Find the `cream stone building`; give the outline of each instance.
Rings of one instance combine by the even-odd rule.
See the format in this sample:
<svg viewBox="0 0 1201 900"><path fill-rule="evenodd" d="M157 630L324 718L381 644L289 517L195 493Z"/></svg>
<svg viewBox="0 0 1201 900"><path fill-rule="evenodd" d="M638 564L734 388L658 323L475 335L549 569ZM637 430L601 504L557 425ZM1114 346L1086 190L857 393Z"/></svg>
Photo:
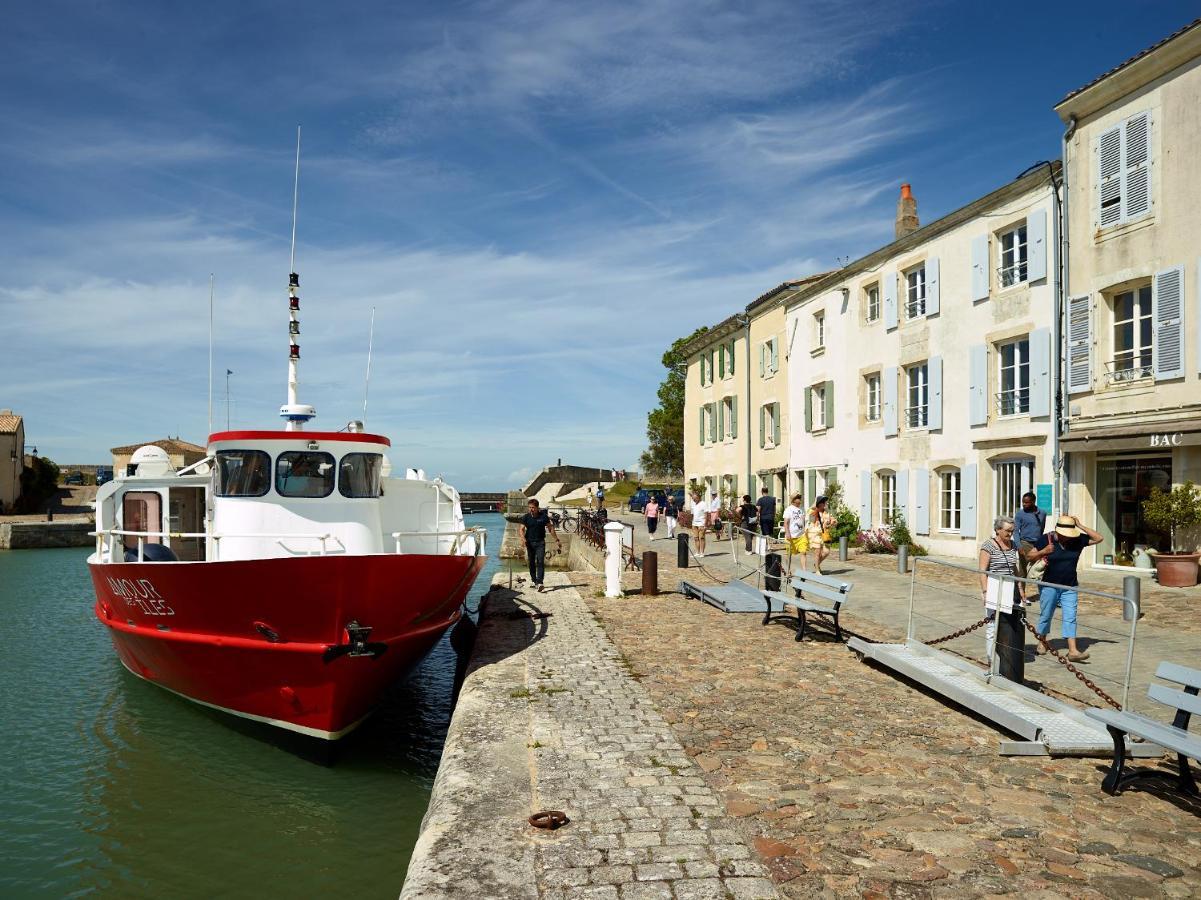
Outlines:
<svg viewBox="0 0 1201 900"><path fill-rule="evenodd" d="M689 356L686 384L684 441L685 479L702 487L706 499L720 495L728 505L743 494L758 495L761 486L766 486L779 498L786 492L788 417L788 348L784 311L787 299L825 274L783 283L752 301L743 312L731 316L684 347Z"/></svg>
<svg viewBox="0 0 1201 900"><path fill-rule="evenodd" d="M1201 19L1066 96L1055 109L1067 127L1063 143L1068 219L1066 361L1067 414L1063 442L1069 476L1068 509L1101 532L1105 540L1081 559L1099 567L1121 561L1141 546L1168 550L1167 536L1153 531L1144 523L1141 504L1153 487L1167 488L1188 479L1201 482L1201 169Z"/></svg>
<svg viewBox="0 0 1201 900"><path fill-rule="evenodd" d="M24 467L24 427L22 417L16 414L10 409L0 409L0 514L11 513L21 492L20 477Z"/></svg>
<svg viewBox="0 0 1201 900"><path fill-rule="evenodd" d="M916 202L905 185L898 205L897 240L788 297L785 326L789 338L788 377L791 432L789 440L789 490L801 492L807 507L835 481L843 483L845 504L859 512L861 527L890 524L900 514L933 554L972 557L997 514L1013 515L1025 490L1037 490L1049 506L1054 484L1055 323L1058 288L1058 164L1047 163L951 214L918 229Z"/></svg>
<svg viewBox="0 0 1201 900"><path fill-rule="evenodd" d="M177 470L203 460L207 454L206 448L177 438L161 439L119 447L111 448L113 471L114 475L126 475L132 454L140 447L149 445L158 447L167 452L172 467Z"/></svg>

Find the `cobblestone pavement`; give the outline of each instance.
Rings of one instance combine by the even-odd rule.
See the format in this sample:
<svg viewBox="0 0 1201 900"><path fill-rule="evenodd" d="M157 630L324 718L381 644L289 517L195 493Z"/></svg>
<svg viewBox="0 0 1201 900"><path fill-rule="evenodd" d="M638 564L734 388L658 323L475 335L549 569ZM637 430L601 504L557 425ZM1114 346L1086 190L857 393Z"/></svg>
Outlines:
<svg viewBox="0 0 1201 900"><path fill-rule="evenodd" d="M651 701L627 660L618 652L565 574L547 573L547 593L521 592L520 602L549 618L546 633L526 650L527 687L514 690L513 697L525 697L529 703L534 808L564 809L572 823L556 832L538 833L536 849L541 898L673 898L681 899L778 897L764 865L756 859L739 827L723 810L722 802Z"/></svg>
<svg viewBox="0 0 1201 900"><path fill-rule="evenodd" d="M758 856L785 897L985 897L1019 893L1027 897L1187 897L1201 895L1201 806L1156 786L1110 798L1099 789L1106 761L1094 759L1003 758L997 755L998 731L883 670L863 663L819 628L800 645L789 628L761 626L759 616L729 615L675 593L647 598L635 594L637 577L625 576L628 597L612 600L600 597L599 576L572 574L635 675L733 817L751 831ZM845 624L870 638L885 637L876 623L847 614Z"/></svg>

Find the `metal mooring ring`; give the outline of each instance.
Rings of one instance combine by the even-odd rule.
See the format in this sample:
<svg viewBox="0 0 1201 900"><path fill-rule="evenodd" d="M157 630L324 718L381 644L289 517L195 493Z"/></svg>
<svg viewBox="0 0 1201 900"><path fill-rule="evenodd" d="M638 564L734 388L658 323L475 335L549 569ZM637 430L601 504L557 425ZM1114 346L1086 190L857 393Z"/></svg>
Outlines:
<svg viewBox="0 0 1201 900"><path fill-rule="evenodd" d="M554 830L568 823L569 819L564 812L557 810L546 810L531 815L528 820L530 824L536 828Z"/></svg>

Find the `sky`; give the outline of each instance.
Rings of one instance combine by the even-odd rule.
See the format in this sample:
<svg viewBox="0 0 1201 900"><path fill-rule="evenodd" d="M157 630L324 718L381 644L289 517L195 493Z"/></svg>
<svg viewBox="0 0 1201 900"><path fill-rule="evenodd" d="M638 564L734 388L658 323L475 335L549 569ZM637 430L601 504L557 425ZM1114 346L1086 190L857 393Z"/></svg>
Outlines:
<svg viewBox="0 0 1201 900"><path fill-rule="evenodd" d="M1122 3L778 2L575 2L128 3L45 1L10 7L0 38L0 404L25 416L27 443L62 464L108 462L108 448L171 435L203 444L208 430L209 276L215 281L213 429L275 427L286 396L287 298L296 125L303 126L296 266L301 278L300 399L319 410L312 428L336 430L363 416L370 317L376 315L366 429L391 436L393 465L441 474L463 490L506 490L556 461L635 470L663 369L659 358L676 338L723 319L782 281L833 268L891 241L899 184L910 182L926 223L1010 181L1034 162L1058 157L1062 127L1051 108L1064 95L1201 14L1197 2Z"/></svg>

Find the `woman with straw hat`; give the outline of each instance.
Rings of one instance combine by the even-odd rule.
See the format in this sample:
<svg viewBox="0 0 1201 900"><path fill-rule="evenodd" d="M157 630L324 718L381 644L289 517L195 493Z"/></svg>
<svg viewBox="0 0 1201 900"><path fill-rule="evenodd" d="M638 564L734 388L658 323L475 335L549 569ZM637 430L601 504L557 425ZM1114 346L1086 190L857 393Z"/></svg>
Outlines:
<svg viewBox="0 0 1201 900"><path fill-rule="evenodd" d="M1077 569L1081 552L1087 547L1102 542L1102 536L1097 532L1084 527L1074 515L1059 515L1054 531L1044 535L1035 543L1035 549L1026 554L1030 564L1046 559L1046 567L1040 592L1040 613L1038 627L1040 649L1046 649L1051 623L1056 607L1063 607L1062 636L1066 639L1069 651L1068 660L1075 662L1086 660L1090 654L1079 650L1076 639L1078 592Z"/></svg>

